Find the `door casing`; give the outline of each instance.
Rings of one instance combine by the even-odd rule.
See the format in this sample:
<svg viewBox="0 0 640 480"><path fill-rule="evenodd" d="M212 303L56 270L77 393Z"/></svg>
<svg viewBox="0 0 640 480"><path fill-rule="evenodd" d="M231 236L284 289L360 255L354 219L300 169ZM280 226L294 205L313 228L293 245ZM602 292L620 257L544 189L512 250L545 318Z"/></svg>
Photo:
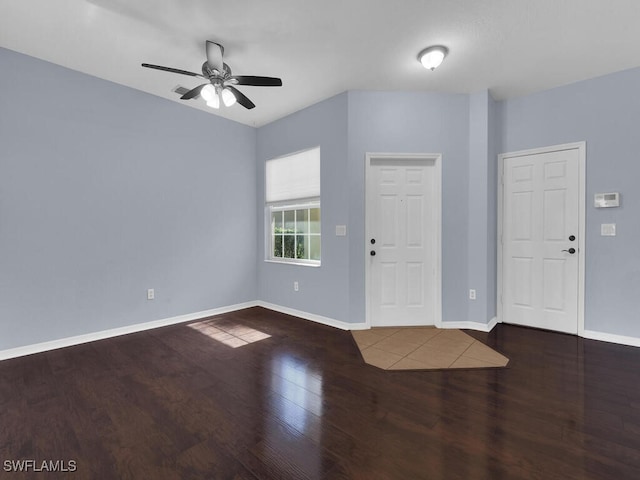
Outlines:
<svg viewBox="0 0 640 480"><path fill-rule="evenodd" d="M574 149L578 150L579 174L578 184L579 198L579 210L578 247L580 254L578 258L578 308L577 313L578 319L578 336L584 336L585 266L586 251L585 247L586 199L586 142L578 142L498 154L498 167L497 236L497 319L500 324L504 321L503 302L503 269L504 261L503 256L504 252L502 239L503 235L504 187L503 173L505 160L509 158L547 153Z"/></svg>
<svg viewBox="0 0 640 480"><path fill-rule="evenodd" d="M371 165L373 160L393 161L414 160L424 160L432 162L435 176L434 187L434 196L436 200L434 211L436 230L433 240L435 255L433 278L434 282L434 304L435 315L434 324L437 328L442 326L442 249L441 245L442 229L442 155L437 153L369 153L365 154L365 242L364 246L365 266L365 322L367 327L371 328L371 305L372 297L370 276L371 272L369 255L370 247L369 243L371 222L372 189L370 185L371 179Z"/></svg>

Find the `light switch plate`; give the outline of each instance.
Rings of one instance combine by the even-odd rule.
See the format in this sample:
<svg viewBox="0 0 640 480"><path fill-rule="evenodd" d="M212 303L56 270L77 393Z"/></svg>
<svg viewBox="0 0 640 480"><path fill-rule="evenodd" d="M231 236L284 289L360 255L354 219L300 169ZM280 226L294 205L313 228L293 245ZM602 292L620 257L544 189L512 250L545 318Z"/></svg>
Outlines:
<svg viewBox="0 0 640 480"><path fill-rule="evenodd" d="M336 225L336 236L346 236L346 225Z"/></svg>
<svg viewBox="0 0 640 480"><path fill-rule="evenodd" d="M614 223L610 224L601 224L601 236L616 236L616 225L617 224Z"/></svg>

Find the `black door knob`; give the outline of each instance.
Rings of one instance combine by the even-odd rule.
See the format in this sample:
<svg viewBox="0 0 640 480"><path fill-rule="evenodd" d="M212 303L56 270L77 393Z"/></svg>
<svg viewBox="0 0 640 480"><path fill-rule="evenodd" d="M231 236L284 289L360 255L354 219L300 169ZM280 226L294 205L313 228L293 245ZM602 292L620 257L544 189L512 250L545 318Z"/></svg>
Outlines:
<svg viewBox="0 0 640 480"><path fill-rule="evenodd" d="M568 249L562 250L563 252L567 252L571 254L573 254L577 251L576 250L575 248L570 248Z"/></svg>
<svg viewBox="0 0 640 480"><path fill-rule="evenodd" d="M570 235L569 238L570 241L574 241L576 237L574 235Z"/></svg>
<svg viewBox="0 0 640 480"><path fill-rule="evenodd" d="M376 242L376 241L373 237L370 241L371 244L375 244Z"/></svg>
<svg viewBox="0 0 640 480"><path fill-rule="evenodd" d="M377 255L376 254L376 253L373 249L371 252L370 250L370 255L373 256Z"/></svg>

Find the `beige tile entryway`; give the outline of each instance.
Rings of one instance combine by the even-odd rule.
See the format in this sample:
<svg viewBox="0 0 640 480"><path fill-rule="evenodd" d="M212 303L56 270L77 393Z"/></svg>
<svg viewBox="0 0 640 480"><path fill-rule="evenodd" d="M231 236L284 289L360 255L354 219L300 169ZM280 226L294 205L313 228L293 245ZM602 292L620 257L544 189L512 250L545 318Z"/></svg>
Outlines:
<svg viewBox="0 0 640 480"><path fill-rule="evenodd" d="M366 363L387 370L395 370L469 368L503 367L507 365L509 359L463 332L459 330L445 329L438 329L431 327L388 328L384 327L351 332L355 341L359 348Z"/></svg>

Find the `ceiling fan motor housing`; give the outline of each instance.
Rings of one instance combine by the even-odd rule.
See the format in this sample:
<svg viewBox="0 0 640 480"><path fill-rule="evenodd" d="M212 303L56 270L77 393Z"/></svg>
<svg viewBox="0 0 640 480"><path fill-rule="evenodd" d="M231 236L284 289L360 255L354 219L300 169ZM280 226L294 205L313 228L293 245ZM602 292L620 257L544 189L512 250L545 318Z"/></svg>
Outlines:
<svg viewBox="0 0 640 480"><path fill-rule="evenodd" d="M229 66L225 63L223 65L223 72L218 72L218 70L211 67L207 61L205 61L202 66L202 72L205 77L211 80L218 78L225 80L231 76L231 70Z"/></svg>

